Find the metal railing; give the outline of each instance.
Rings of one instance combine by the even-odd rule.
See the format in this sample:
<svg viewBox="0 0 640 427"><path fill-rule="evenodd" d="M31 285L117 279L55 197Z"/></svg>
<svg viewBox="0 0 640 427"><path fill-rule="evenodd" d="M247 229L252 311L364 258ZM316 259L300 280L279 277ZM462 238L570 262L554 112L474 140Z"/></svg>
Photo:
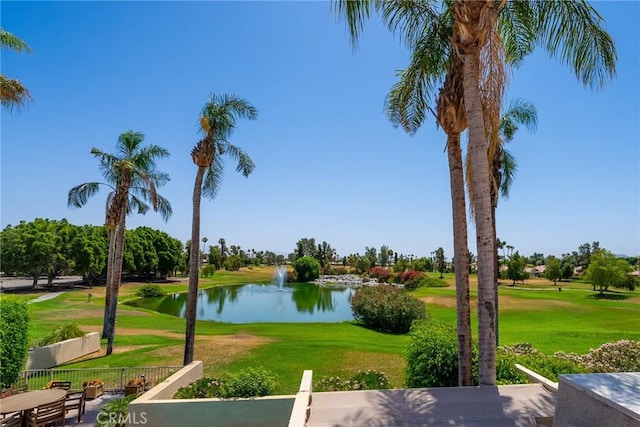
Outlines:
<svg viewBox="0 0 640 427"><path fill-rule="evenodd" d="M50 381L71 381L72 385L71 390L81 390L84 382L96 379L103 380L104 391L122 391L130 380L144 378L147 388L154 386L182 368L182 366L162 366L158 367L131 367L109 368L93 368L71 369L58 368L26 370L20 373L21 381L27 384L29 390L45 389Z"/></svg>

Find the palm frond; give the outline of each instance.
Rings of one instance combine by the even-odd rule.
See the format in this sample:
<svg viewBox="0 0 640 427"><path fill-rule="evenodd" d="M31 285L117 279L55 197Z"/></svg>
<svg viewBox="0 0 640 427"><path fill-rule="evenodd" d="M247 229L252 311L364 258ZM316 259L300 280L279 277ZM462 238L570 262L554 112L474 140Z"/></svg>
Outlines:
<svg viewBox="0 0 640 427"><path fill-rule="evenodd" d="M518 66L526 56L532 53L535 48L536 39L537 35L535 30L536 26L534 13L529 0L511 0L506 3L500 12L498 20L498 31L502 38L505 52L505 58L508 63L513 66Z"/></svg>
<svg viewBox="0 0 640 427"><path fill-rule="evenodd" d="M501 155L500 163L501 167L501 178L499 184L500 195L504 198L508 198L515 176L518 170L517 165L515 158L512 153L505 149L503 149Z"/></svg>
<svg viewBox="0 0 640 427"><path fill-rule="evenodd" d="M333 2L333 10L336 15L345 19L345 22L349 31L351 43L354 49L357 45L359 36L364 27L364 22L369 18L371 11L376 9L382 2L375 0L338 0Z"/></svg>
<svg viewBox="0 0 640 427"><path fill-rule="evenodd" d="M222 182L224 170L224 162L220 156L216 155L211 165L207 168L203 179L202 190L202 195L210 199L214 199L217 195Z"/></svg>
<svg viewBox="0 0 640 427"><path fill-rule="evenodd" d="M68 195L68 199L67 203L69 207L73 207L80 208L84 206L88 201L92 197L100 191L100 185L106 185L112 189L114 188L110 186L99 182L88 182L76 186L69 190Z"/></svg>
<svg viewBox="0 0 640 427"><path fill-rule="evenodd" d="M145 214L149 211L150 207L145 201L135 195L130 193L129 196L129 201L127 205L127 214L131 214L135 211L139 214Z"/></svg>
<svg viewBox="0 0 640 427"><path fill-rule="evenodd" d="M536 28L538 37L550 55L572 68L577 78L582 82L584 86L593 89L598 89L615 76L617 55L613 39L604 29L604 20L593 7L586 0L576 0L572 1L530 1L534 12L538 19Z"/></svg>
<svg viewBox="0 0 640 427"><path fill-rule="evenodd" d="M201 132L206 136L211 135L217 139L227 139L232 133L235 127L236 120L239 118L245 118L251 120L257 120L258 111L251 103L233 94L211 94L209 101L203 106L200 122ZM203 118L207 123L203 126Z"/></svg>
<svg viewBox="0 0 640 427"><path fill-rule="evenodd" d="M11 49L18 52L23 52L32 53L30 48L25 41L8 32L1 28L0 29L0 47L6 49Z"/></svg>
<svg viewBox="0 0 640 427"><path fill-rule="evenodd" d="M507 109L502 116L500 123L500 132L505 142L510 142L514 137L519 128L519 125L525 125L530 132L535 132L537 128L537 111L535 107L531 102L517 98L511 101Z"/></svg>
<svg viewBox="0 0 640 427"><path fill-rule="evenodd" d="M27 88L22 85L18 80L6 78L4 75L0 74L0 102L3 107L10 111L21 109L27 105L32 99L31 95Z"/></svg>

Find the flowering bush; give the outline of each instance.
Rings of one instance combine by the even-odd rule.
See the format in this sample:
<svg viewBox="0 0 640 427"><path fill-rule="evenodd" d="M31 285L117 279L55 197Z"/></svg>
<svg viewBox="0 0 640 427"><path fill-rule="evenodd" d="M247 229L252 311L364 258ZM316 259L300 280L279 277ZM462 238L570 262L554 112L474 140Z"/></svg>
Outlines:
<svg viewBox="0 0 640 427"><path fill-rule="evenodd" d="M406 288L412 290L417 288L420 282L424 277L423 273L415 270L409 270L407 271L403 271L396 274L394 281L397 283L404 284Z"/></svg>
<svg viewBox="0 0 640 427"><path fill-rule="evenodd" d="M376 279L380 282L383 283L387 283L389 280L391 276L391 272L385 268L381 267L373 267L369 272L369 276Z"/></svg>
<svg viewBox="0 0 640 427"><path fill-rule="evenodd" d="M611 343L606 343L595 349L591 349L586 355L579 355L572 353L567 354L562 352L558 352L554 354L555 357L583 365L589 372L605 373L608 372L635 372L640 371L640 341L624 340Z"/></svg>
<svg viewBox="0 0 640 427"><path fill-rule="evenodd" d="M391 388L391 385L384 372L381 372L373 370L357 371L355 374L348 379L343 379L337 376L328 377L324 377L319 381L314 384L314 391L320 392L335 391L373 390Z"/></svg>
<svg viewBox="0 0 640 427"><path fill-rule="evenodd" d="M96 386L104 384L102 379L91 379L93 380L85 381L83 383L83 388L89 386Z"/></svg>

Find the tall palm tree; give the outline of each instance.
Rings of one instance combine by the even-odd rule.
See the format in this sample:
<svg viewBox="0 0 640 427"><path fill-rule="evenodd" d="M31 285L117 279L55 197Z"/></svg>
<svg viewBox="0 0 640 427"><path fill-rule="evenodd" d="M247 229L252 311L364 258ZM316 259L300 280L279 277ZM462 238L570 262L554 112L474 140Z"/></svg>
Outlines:
<svg viewBox="0 0 640 427"><path fill-rule="evenodd" d="M29 91L17 79L9 79L0 73L0 102L2 106L9 110L18 109L25 106L32 99ZM31 52L30 48L25 41L0 28L0 47L3 49L10 49L19 52Z"/></svg>
<svg viewBox="0 0 640 427"><path fill-rule="evenodd" d="M464 111L469 127L469 151L474 174L466 179L474 182L474 190L470 197L474 210L478 256L479 296L478 308L480 353L480 384L495 385L495 318L496 314L492 250L490 177L488 164L487 141L497 139L499 130L499 114L504 84L503 62L505 58L504 49L509 53L511 62L516 63L532 52L537 43L541 43L552 56L559 56L562 61L572 67L577 76L586 86L601 87L615 72L615 50L610 36L602 29L600 16L584 0L566 1L445 0L442 6L443 11L451 15L453 22L451 44L456 56L460 58ZM336 9L347 18L352 39L354 43L372 9L377 10L392 31L400 32L412 49L433 23L423 17L435 14L435 1L404 1L392 2L360 0L356 1L338 0ZM421 99L413 99L416 105L424 107L427 103ZM420 15L414 12L427 10L431 11ZM433 69L427 68L426 73L433 73Z"/></svg>
<svg viewBox="0 0 640 427"><path fill-rule="evenodd" d="M616 53L612 39L601 26L602 18L586 1L534 1L454 0L450 8L454 21L453 47L462 58L464 76L463 81L465 109L469 126L469 156L473 175L467 179L473 181L473 191L470 196L474 209L478 258L479 379L480 385L495 385L495 320L496 316L493 255L495 242L491 217L491 181L487 141L497 137L499 129L499 111L484 108L480 87L483 79L495 77L502 58L489 54L500 40L496 38L500 14L508 15L514 29L520 24L530 32L532 42L541 42L550 55L571 66L576 75L586 86L600 87L615 74Z"/></svg>
<svg viewBox="0 0 640 427"><path fill-rule="evenodd" d="M107 339L107 355L112 354L118 297L121 278L126 220L126 215L134 211L144 214L150 209L148 204L166 220L172 215L170 202L157 193L157 188L169 181L169 175L155 170L155 159L169 156L169 152L165 149L155 145L142 146L144 139L143 133L130 130L119 135L115 154L108 153L94 147L90 153L98 159L102 173L107 182L89 182L73 187L68 194L68 206L83 207L93 195L97 194L103 185L110 190L107 197L105 224L109 234L109 247L107 267L107 275L103 337Z"/></svg>
<svg viewBox="0 0 640 427"><path fill-rule="evenodd" d="M198 243L200 239L200 207L202 195L213 200L218 192L223 177L224 161L224 156L229 156L237 161L236 171L241 173L246 177L252 172L255 166L250 157L240 148L231 144L228 140L234 129L238 118L256 119L258 114L257 109L247 101L234 95L226 94L219 95L213 94L204 106L201 113L200 128L203 137L194 147L191 152L192 159L197 167L193 193L193 207L191 244L190 248L189 283L186 314L186 325L184 359L184 366L193 361L198 287L199 265Z"/></svg>

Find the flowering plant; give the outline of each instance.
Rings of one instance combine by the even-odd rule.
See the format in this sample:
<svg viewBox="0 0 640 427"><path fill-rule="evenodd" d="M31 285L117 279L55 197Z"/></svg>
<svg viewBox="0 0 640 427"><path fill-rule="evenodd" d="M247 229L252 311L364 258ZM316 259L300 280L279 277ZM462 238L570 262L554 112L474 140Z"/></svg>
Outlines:
<svg viewBox="0 0 640 427"><path fill-rule="evenodd" d="M104 383L102 379L91 379L93 380L85 381L83 383L83 388L89 386L96 386L101 385Z"/></svg>

